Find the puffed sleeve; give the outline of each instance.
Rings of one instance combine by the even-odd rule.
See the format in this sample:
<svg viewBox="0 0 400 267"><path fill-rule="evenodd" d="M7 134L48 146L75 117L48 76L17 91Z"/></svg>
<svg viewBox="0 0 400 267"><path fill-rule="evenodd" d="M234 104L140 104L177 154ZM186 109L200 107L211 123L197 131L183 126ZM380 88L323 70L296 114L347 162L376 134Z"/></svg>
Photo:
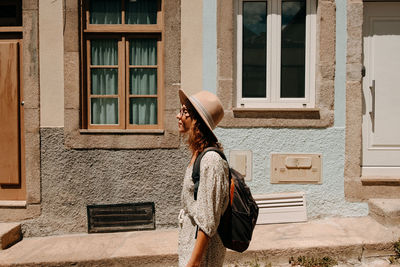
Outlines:
<svg viewBox="0 0 400 267"><path fill-rule="evenodd" d="M220 219L228 204L229 198L229 181L228 179L229 171L227 162L221 158L219 154L213 151L210 151L205 154L200 163L200 180L197 199L194 203L195 204L193 218L198 226L207 236L211 237L216 233Z"/></svg>

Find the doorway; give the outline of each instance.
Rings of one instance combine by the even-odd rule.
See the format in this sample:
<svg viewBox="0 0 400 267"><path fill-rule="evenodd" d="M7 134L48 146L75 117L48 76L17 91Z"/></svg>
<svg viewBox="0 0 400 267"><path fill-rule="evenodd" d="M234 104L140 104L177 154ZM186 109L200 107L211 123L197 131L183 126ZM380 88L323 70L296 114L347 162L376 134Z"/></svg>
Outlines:
<svg viewBox="0 0 400 267"><path fill-rule="evenodd" d="M4 38L9 36L2 35L0 39L0 132L0 200L25 200L25 177L24 158L23 117L21 73L21 40Z"/></svg>
<svg viewBox="0 0 400 267"><path fill-rule="evenodd" d="M362 176L389 177L400 177L400 2L364 2L363 45L364 65L365 75L363 78L363 96L362 129Z"/></svg>

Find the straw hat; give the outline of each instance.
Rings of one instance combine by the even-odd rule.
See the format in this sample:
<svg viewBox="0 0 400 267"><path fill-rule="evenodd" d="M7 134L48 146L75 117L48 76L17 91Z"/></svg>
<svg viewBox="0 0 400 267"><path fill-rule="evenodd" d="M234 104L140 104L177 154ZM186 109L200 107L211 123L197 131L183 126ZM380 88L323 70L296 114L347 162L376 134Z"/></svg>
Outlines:
<svg viewBox="0 0 400 267"><path fill-rule="evenodd" d="M213 131L222 119L224 115L224 110L221 102L218 97L214 94L210 92L206 91L201 91L193 95L188 97L184 91L180 89L179 94L181 104L185 104L186 101L189 101L203 120L217 141L217 138L213 132Z"/></svg>

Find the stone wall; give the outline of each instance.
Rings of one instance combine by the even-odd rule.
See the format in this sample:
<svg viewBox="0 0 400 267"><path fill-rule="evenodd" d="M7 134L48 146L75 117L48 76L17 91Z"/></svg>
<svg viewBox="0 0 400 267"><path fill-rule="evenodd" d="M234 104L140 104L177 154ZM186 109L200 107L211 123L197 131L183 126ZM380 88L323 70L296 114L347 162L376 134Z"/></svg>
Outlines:
<svg viewBox="0 0 400 267"><path fill-rule="evenodd" d="M189 161L189 154L184 145L179 149L125 150L87 149L69 149L64 146L64 128L41 128L41 182L42 194L41 213L40 217L23 222L24 236L39 236L81 232L87 232L87 213L86 206L93 204L106 204L129 203L150 201L155 203L156 228L176 227L178 214L180 209L180 199L181 185L185 169Z"/></svg>

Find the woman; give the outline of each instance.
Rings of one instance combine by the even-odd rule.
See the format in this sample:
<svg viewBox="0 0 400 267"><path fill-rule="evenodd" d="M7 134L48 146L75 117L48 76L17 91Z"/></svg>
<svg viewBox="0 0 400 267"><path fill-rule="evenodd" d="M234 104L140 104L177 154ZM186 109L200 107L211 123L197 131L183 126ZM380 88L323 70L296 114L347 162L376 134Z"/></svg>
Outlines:
<svg viewBox="0 0 400 267"><path fill-rule="evenodd" d="M208 266L217 267L223 265L226 250L217 232L218 225L221 217L228 205L229 199L229 183L228 179L229 171L227 162L221 158L219 154L213 151L207 152L203 157L200 164L200 181L197 196L197 200L194 200L194 184L192 180L192 170L194 162L197 156L208 147L215 147L222 148L212 131L221 120L224 114L223 108L219 99L213 94L206 91L202 91L189 97L181 90L179 92L181 107L180 113L177 114L179 132L187 135L188 146L192 154L190 163L186 170L184 179L181 199L183 207L179 216L180 227L179 236L179 266L183 267L202 266Z"/></svg>

